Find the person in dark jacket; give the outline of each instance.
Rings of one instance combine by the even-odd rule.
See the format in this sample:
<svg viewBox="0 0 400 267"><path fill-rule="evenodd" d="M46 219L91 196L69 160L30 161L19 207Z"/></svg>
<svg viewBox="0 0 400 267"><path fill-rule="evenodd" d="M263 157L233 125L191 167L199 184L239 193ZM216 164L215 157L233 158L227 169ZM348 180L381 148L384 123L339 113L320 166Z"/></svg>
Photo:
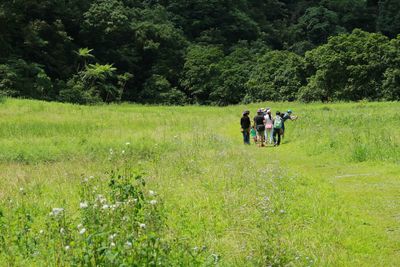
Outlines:
<svg viewBox="0 0 400 267"><path fill-rule="evenodd" d="M260 146L264 146L265 132L265 121L262 109L258 109L257 114L254 118L254 124L256 128L257 132L257 137L259 147Z"/></svg>
<svg viewBox="0 0 400 267"><path fill-rule="evenodd" d="M247 110L245 111L244 111L242 115L243 115L240 121L242 134L243 134L243 138L244 144L246 144L250 145L250 130L251 122L249 116L250 112Z"/></svg>
<svg viewBox="0 0 400 267"><path fill-rule="evenodd" d="M278 111L277 110L275 118L273 120L273 136L274 146L279 146L281 141L282 128L283 122L282 114Z"/></svg>

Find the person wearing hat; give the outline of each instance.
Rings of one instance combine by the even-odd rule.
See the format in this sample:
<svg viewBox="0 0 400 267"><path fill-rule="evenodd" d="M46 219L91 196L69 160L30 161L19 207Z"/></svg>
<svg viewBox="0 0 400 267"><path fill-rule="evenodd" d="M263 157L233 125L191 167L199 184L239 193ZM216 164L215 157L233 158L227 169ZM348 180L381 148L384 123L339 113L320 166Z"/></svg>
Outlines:
<svg viewBox="0 0 400 267"><path fill-rule="evenodd" d="M287 112L282 115L282 123L283 121L282 128L282 139L284 138L285 128L285 121L287 120L291 120L293 121L297 119L297 116L293 116L292 113L293 113L292 110L289 109Z"/></svg>
<svg viewBox="0 0 400 267"><path fill-rule="evenodd" d="M249 116L250 112L247 110L246 110L242 113L242 117L240 121L241 127L241 131L243 135L243 139L245 145L246 144L250 145L250 130L251 122Z"/></svg>
<svg viewBox="0 0 400 267"><path fill-rule="evenodd" d="M273 136L274 146L279 146L281 141L282 127L283 123L282 114L278 111L276 111L276 115L273 121Z"/></svg>
<svg viewBox="0 0 400 267"><path fill-rule="evenodd" d="M258 145L260 146L264 146L265 130L265 121L263 113L263 111L261 108L257 110L257 114L254 118L254 124L256 128L257 132L257 137Z"/></svg>
<svg viewBox="0 0 400 267"><path fill-rule="evenodd" d="M265 121L265 142L271 144L272 144L273 138L273 118L271 114L271 110L272 109L268 108L264 117Z"/></svg>

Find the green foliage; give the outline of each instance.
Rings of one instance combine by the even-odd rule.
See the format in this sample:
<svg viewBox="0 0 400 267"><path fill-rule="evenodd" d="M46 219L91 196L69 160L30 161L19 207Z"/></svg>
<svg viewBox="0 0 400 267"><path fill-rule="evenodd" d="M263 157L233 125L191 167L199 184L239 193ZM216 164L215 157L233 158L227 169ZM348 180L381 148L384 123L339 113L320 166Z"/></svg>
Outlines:
<svg viewBox="0 0 400 267"><path fill-rule="evenodd" d="M324 0L322 2L323 6L332 11L336 12L338 19L338 24L342 27L351 32L352 29L357 28L370 32L374 32L376 29L376 19L378 6L377 5L377 1L351 0Z"/></svg>
<svg viewBox="0 0 400 267"><path fill-rule="evenodd" d="M45 99L52 89L52 84L50 79L40 65L32 63L28 63L21 59L17 60L11 60L6 62L6 64L0 64L0 91L2 95L13 96L23 96L42 99Z"/></svg>
<svg viewBox="0 0 400 267"><path fill-rule="evenodd" d="M400 74L399 70L400 62L400 35L398 35L396 39L391 39L390 46L388 51L388 59L390 67L387 68L384 74L384 78L382 86L382 97L387 100L400 100Z"/></svg>
<svg viewBox="0 0 400 267"><path fill-rule="evenodd" d="M246 99L250 99L252 101L278 100L291 101L295 100L298 89L305 83L305 64L303 58L293 53L286 51L270 51L260 57L255 66L246 85L248 89Z"/></svg>
<svg viewBox="0 0 400 267"><path fill-rule="evenodd" d="M304 15L298 19L298 24L294 26L296 30L295 34L299 35L298 39L303 40L305 39L312 43L316 45L326 42L329 36L337 35L339 33L344 31L344 29L338 25L339 23L337 14L333 11L329 10L324 7L320 6L318 7L311 7L306 10Z"/></svg>
<svg viewBox="0 0 400 267"><path fill-rule="evenodd" d="M258 48L253 48L257 45L244 42L237 44L237 46L233 47L231 52L219 61L216 67L219 74L216 82L217 84L210 94L210 99L212 104L222 105L235 104L240 103L246 95L246 87L245 85L249 78L251 72L254 66L253 65L257 58L266 48L262 43Z"/></svg>
<svg viewBox="0 0 400 267"><path fill-rule="evenodd" d="M190 40L195 40L198 42L208 44L222 44L227 45L236 43L239 40L255 40L260 34L260 26L255 20L254 15L249 12L250 9L260 7L257 3L253 3L249 1L226 1L228 0L212 1L196 0L191 2L173 1L168 1L166 8L174 14L174 20L178 20L178 25L183 28Z"/></svg>
<svg viewBox="0 0 400 267"><path fill-rule="evenodd" d="M383 74L390 65L388 54L390 50L390 43L388 38L382 35L378 34L364 32L360 30L354 30L352 34L343 34L329 39L328 43L317 48L311 51L306 54L306 60L315 70L314 75L312 75L307 86L303 87L300 91L300 98L304 100L357 100L366 99L373 100L381 97L379 88L382 86Z"/></svg>
<svg viewBox="0 0 400 267"><path fill-rule="evenodd" d="M116 69L113 65L109 64L102 65L97 63L85 65L85 69L80 71L69 80L65 89L60 92L60 100L63 101L84 104L96 103L102 101L106 102L119 101L121 98L124 87L126 83L132 76L127 74L117 76L115 73Z"/></svg>
<svg viewBox="0 0 400 267"><path fill-rule="evenodd" d="M381 32L391 37L396 37L400 32L400 2L396 0L385 0L383 1L379 1L379 14L377 20L377 29Z"/></svg>
<svg viewBox="0 0 400 267"><path fill-rule="evenodd" d="M389 68L385 71L384 76L384 80L382 86L382 94L384 99L389 100L396 101L400 100L400 69Z"/></svg>
<svg viewBox="0 0 400 267"><path fill-rule="evenodd" d="M116 0L95 0L91 5L88 11L84 13L85 20L84 22L83 29L92 35L96 35L97 34L101 41L105 38L109 38L110 34L113 37L122 32L127 29L129 20L128 11L124 5L122 1Z"/></svg>
<svg viewBox="0 0 400 267"><path fill-rule="evenodd" d="M298 70L288 69L289 78L282 78L282 66L275 64L269 66L277 69L267 71L269 76L275 73L279 76L273 86L268 81L273 78L253 73L259 59L266 49L282 52L291 51L303 57L309 51L318 54L328 39L341 33L351 32L356 28L372 33L379 32L390 38L395 38L399 31L399 4L396 0L374 1L353 0L295 1L271 0L216 0L212 1L198 0L189 1L73 0L68 1L54 0L17 0L0 3L0 36L1 94L22 97L83 103L125 101L148 103L175 104L192 103L226 105L263 99L277 99L294 100L301 86L303 88L299 94L303 99L395 99L395 73L391 70L399 67L392 61L375 68L377 59L371 56L364 57L363 61L352 58L360 64L370 66L364 68L347 66L347 60L342 64L349 68L348 82L338 80L337 84L326 85L327 80L335 78L331 71L321 68L316 69L317 64L308 56L304 67L306 74L294 74ZM93 72L108 64L116 68L112 75L87 81L86 76L102 74ZM360 46L351 53L369 55L379 44ZM355 97L362 91L360 87L367 87L368 96ZM355 43L363 43L365 39L361 34L353 38ZM279 96L271 95L274 87L284 86L278 92ZM367 85L363 80L374 71ZM310 81L308 87L304 87L304 76ZM383 38L375 41L386 43L387 39ZM284 59L284 66L292 67ZM99 66L91 69L90 64ZM267 89L262 89L268 83ZM338 42L346 41L342 38Z"/></svg>
<svg viewBox="0 0 400 267"><path fill-rule="evenodd" d="M6 209L6 213L0 212L0 248L0 256L6 256L6 263L13 264L15 260L21 258L28 262L41 262L50 265L95 266L143 266L174 265L189 262L193 265L199 265L202 260L202 251L196 252L188 251L181 247L178 242L168 241L165 237L166 228L162 203L154 191L147 189L144 179L141 174L130 170L111 170L108 178L87 177L81 182L79 212L76 208L72 211L62 207L52 208L48 215L33 210L29 202L30 194L21 189L15 204L11 202L2 204ZM41 229L36 229L38 222L42 222Z"/></svg>
<svg viewBox="0 0 400 267"><path fill-rule="evenodd" d="M76 52L79 57L84 58L94 58L94 56L90 53L94 50L93 49L85 48L81 48Z"/></svg>
<svg viewBox="0 0 400 267"><path fill-rule="evenodd" d="M219 74L218 63L224 56L222 49L217 46L207 46L195 45L189 47L187 53L183 70L183 76L181 82L182 87L186 90L196 103L205 104L209 103L209 97L218 85L217 79Z"/></svg>
<svg viewBox="0 0 400 267"><path fill-rule="evenodd" d="M154 75L147 80L144 86L144 90L142 92L141 97L144 103L145 102L154 104L157 103L171 105L175 104L177 105L181 105L185 104L187 100L185 94L181 91L175 88L171 88L171 84L165 77L158 75Z"/></svg>

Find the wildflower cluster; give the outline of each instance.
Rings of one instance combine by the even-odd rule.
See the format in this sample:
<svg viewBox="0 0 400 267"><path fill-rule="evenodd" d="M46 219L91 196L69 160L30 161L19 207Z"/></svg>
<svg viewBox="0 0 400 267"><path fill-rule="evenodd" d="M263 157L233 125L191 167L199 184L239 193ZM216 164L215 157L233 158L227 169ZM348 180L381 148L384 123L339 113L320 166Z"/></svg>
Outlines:
<svg viewBox="0 0 400 267"><path fill-rule="evenodd" d="M162 264L168 260L168 246L163 243L161 236L164 226L162 212L162 204L153 190L145 190L146 185L141 173L124 171L110 171L108 179L91 177L83 178L81 192L81 200L79 204L79 219L75 227L69 227L72 237L63 244L65 255L72 262L77 265L88 265L92 264L101 266L120 265L143 265ZM52 210L52 216L65 211L57 208Z"/></svg>
<svg viewBox="0 0 400 267"><path fill-rule="evenodd" d="M177 238L172 240L168 238L162 201L156 191L148 188L141 172L122 167L110 171L103 177L88 176L83 178L80 184L80 198L72 207L65 201L43 210L35 210L32 200L36 198L25 188L18 188L17 198L0 201L0 254L7 255L5 265L14 265L15 259L20 259L25 262L36 262L40 265L63 266L150 266L200 265L203 261L204 250L193 251L187 244ZM127 151L130 144L125 144ZM115 155L115 151L109 151Z"/></svg>

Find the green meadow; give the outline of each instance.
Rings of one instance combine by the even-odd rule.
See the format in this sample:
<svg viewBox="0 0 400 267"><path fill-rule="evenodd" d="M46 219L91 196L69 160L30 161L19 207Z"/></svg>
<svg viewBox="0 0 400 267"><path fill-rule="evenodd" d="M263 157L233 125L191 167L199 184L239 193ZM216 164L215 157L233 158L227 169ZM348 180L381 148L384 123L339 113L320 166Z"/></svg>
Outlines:
<svg viewBox="0 0 400 267"><path fill-rule="evenodd" d="M222 107L189 106L179 107L121 104L85 106L26 100L4 99L0 105L0 266L138 266L142 265L221 266L398 266L400 257L400 107L399 102L311 104L281 102ZM243 146L239 122L242 110L250 109L252 118L257 108L271 106L273 111L291 109L300 118L286 123L286 135L280 147ZM137 208L122 208L118 216L109 211L95 211L96 201L95 193L103 188L112 199L122 199L129 204L134 195L144 204ZM144 179L145 183L132 188L129 181L114 179L114 172L133 173L136 180ZM92 187L81 184L91 175L95 181ZM123 223L131 212L137 214L130 224ZM62 219L58 218L58 211L53 208L62 208ZM158 202L150 202L155 194ZM134 261L139 258L153 261ZM146 227L139 222L146 220Z"/></svg>

